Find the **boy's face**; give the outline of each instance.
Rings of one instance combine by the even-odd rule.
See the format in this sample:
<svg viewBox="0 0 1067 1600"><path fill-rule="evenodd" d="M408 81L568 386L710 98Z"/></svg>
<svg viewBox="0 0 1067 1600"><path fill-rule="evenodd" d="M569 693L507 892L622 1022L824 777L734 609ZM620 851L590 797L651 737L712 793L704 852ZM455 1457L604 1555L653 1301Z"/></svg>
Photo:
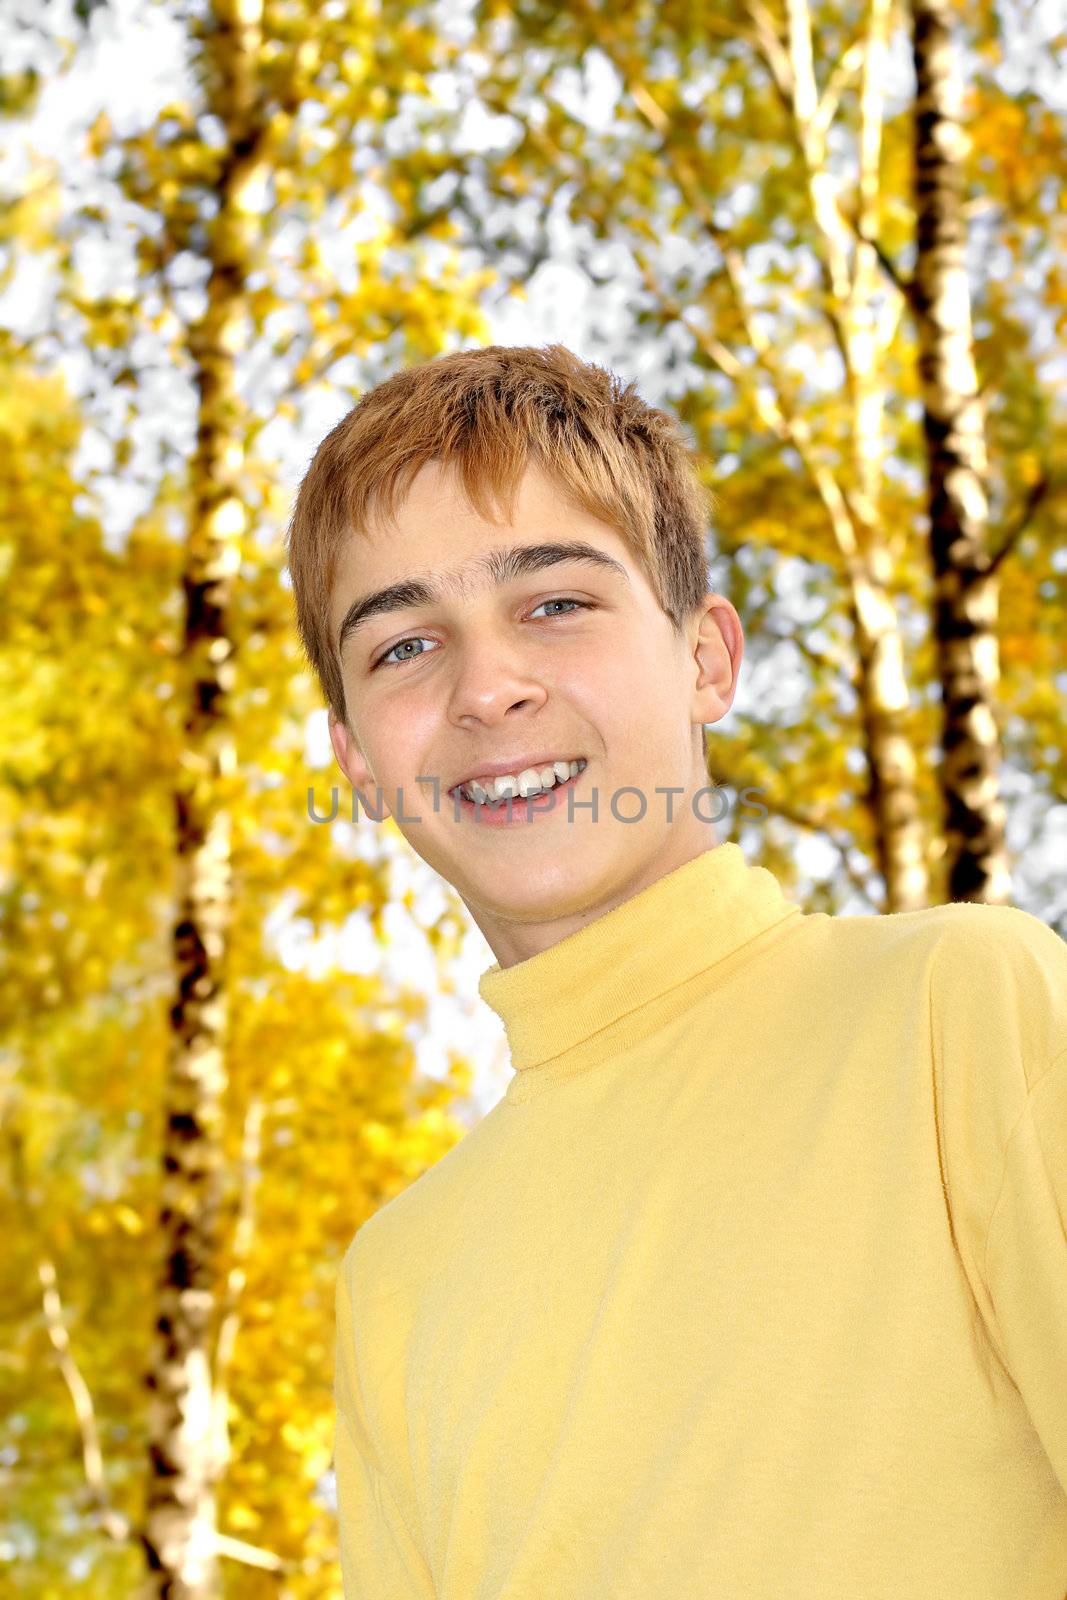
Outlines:
<svg viewBox="0 0 1067 1600"><path fill-rule="evenodd" d="M692 795L707 784L701 727L720 720L732 703L743 651L741 623L730 601L711 593L679 637L620 533L572 505L536 467L525 472L511 525L486 522L472 510L451 470L433 461L422 468L398 511L396 531L375 524L350 540L340 558L329 612L333 645L355 602L399 582L420 577L440 588L440 599L377 612L347 631L340 654L349 726L329 718L334 755L365 806L391 814L416 853L457 889L502 967L537 954L716 844L709 795L692 806ZM532 804L516 795L504 826L486 821L486 808L457 807L454 785L506 762L510 771L579 758L588 764L576 780ZM617 565L570 559L511 574L501 585L477 563L492 552L580 540Z"/></svg>

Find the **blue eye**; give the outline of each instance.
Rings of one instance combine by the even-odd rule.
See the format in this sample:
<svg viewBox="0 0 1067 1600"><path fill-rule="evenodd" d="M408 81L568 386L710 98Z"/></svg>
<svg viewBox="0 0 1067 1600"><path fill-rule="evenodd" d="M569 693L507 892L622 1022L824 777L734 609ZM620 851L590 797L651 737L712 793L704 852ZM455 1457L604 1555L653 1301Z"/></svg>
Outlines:
<svg viewBox="0 0 1067 1600"><path fill-rule="evenodd" d="M402 665L405 661L390 661L388 657L403 646L409 644L426 642L418 638L409 638L400 641L375 661L374 670L382 665L395 666ZM415 658L410 656L403 659L410 660ZM425 653L421 651L417 654Z"/></svg>
<svg viewBox="0 0 1067 1600"><path fill-rule="evenodd" d="M426 652L422 650L399 660L388 659L405 645L428 642L419 636L411 636L398 642L374 661L371 670L376 670L381 666L398 667L417 658ZM533 610L530 615L546 606L568 606L580 609L592 609L592 603L562 597L541 601ZM567 616L570 612L555 612L554 616Z"/></svg>
<svg viewBox="0 0 1067 1600"><path fill-rule="evenodd" d="M554 598L541 603L533 609L535 611L546 605L569 605L584 608L588 608L586 603L566 598Z"/></svg>

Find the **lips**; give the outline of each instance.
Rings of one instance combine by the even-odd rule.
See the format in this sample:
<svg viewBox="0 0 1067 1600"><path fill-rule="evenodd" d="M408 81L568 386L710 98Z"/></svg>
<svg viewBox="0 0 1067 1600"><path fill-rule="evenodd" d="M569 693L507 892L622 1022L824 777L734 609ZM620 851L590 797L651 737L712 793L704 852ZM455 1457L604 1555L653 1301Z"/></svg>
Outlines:
<svg viewBox="0 0 1067 1600"><path fill-rule="evenodd" d="M569 791L580 782L586 769L584 766L576 775L547 789L524 796L504 796L495 801L472 801L457 788L453 796L460 806L455 820L463 818L472 823L492 829L522 826L558 813L562 815L569 812L569 806L563 804L563 790Z"/></svg>
<svg viewBox="0 0 1067 1600"><path fill-rule="evenodd" d="M514 798L523 798L523 783L534 792L546 792L555 786L565 784L573 774L569 769L576 766L581 771L587 764L586 758L579 756L570 758L548 757L527 759L521 764L507 765L501 762L483 765L478 771L461 780L447 791L453 795L468 787L481 793L466 798L498 798L495 787L504 777L512 780ZM541 778L547 771L548 778L542 787Z"/></svg>

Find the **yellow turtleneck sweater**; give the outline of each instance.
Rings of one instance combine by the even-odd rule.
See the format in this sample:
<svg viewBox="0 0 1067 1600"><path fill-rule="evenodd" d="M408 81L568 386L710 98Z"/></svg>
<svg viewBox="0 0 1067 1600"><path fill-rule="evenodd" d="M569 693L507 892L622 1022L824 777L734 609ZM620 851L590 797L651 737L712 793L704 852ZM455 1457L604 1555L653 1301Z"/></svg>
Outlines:
<svg viewBox="0 0 1067 1600"><path fill-rule="evenodd" d="M358 1229L338 1277L335 1462L345 1600L1065 1600L1067 1570L1067 945L1037 918L1014 908L957 904L883 917L806 914L732 842L714 847L542 954L481 976L480 994L505 1022L515 1073L503 1098L450 1153Z"/></svg>

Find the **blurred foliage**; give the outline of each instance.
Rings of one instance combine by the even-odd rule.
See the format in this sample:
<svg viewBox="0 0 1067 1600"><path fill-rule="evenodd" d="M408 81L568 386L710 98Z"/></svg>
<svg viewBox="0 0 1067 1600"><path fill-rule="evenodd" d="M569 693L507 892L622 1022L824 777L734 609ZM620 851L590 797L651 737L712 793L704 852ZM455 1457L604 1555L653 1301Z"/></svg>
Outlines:
<svg viewBox="0 0 1067 1600"><path fill-rule="evenodd" d="M0 1221L10 1245L3 1257L2 1466L11 1593L66 1595L70 1559L91 1557L96 1593L130 1593L142 1559L136 1547L95 1546L78 1514L88 1505L72 1402L55 1368L41 1312L38 1262L54 1261L72 1344L94 1401L113 1502L136 1521L144 1471L143 1393L154 1282L160 1098L169 1024L171 777L181 747L173 694L175 575L181 548L154 516L143 520L121 553L108 551L91 516L74 511L78 418L59 381L27 372L7 354L0 391L0 549L5 591L0 690L6 714L0 732L0 1083L4 1136ZM447 1108L470 1090L470 1066L459 1059L443 1083L416 1078L413 1042L426 999L361 976L333 972L317 980L287 969L264 929L285 884L322 928L363 913L380 935L388 890L378 869L335 848L329 828L308 826L302 728L315 703L284 619L284 595L264 571L241 591L248 645L236 694L244 749L233 792L235 905L230 954L232 997L226 1130L229 1222L220 1283L239 1266L244 1275L229 1391L234 1460L221 1495L220 1525L305 1565L302 1594L331 1593L335 1534L318 1486L330 1459L333 1290L338 1258L362 1219L436 1160L466 1131ZM254 1172L245 1171L240 1148L250 1116L262 1116L262 1151ZM236 1246L237 1210L250 1184L256 1223L240 1251ZM239 1569L247 1593L257 1593L267 1578Z"/></svg>
<svg viewBox="0 0 1067 1600"><path fill-rule="evenodd" d="M136 1542L108 1539L87 1482L84 1443L42 1299L41 1263L53 1263L71 1350L92 1399L110 1502L137 1527L146 1474L143 1378L152 1326L163 1082L172 994L173 776L183 759L182 576L201 394L195 343L222 194L230 195L247 275L235 287L236 481L247 518L232 601L234 768L220 797L232 817L234 874L225 1132L227 1223L219 1286L232 1458L219 1498L219 1527L285 1561L286 1577L224 1561L226 1595L339 1596L335 1526L321 1487L330 1452L333 1288L338 1257L363 1219L435 1161L463 1134L452 1110L471 1086L466 1060L440 1085L417 1078L413 1048L425 1002L338 970L317 978L287 968L269 931L281 908L323 934L357 914L383 939L390 873L343 830L307 825L306 719L320 707L294 635L279 534L291 492L280 454L332 394L337 412L397 364L487 338L480 298L493 283L517 294L553 249L549 219L567 216L594 285L633 284L626 329L594 328L604 358L629 371L644 348L666 356L671 402L700 447L717 500L712 566L744 621L754 710L708 737L709 770L720 783L760 785L771 822L733 809L720 830L793 887L799 836L827 840L836 868L807 898L813 910L876 902L873 825L864 789L854 649L839 560L809 463L768 421L767 398L790 398L826 468L855 489L850 410L795 136L744 6L487 4L476 9L477 40L465 46L427 10L344 0L267 0L261 11L248 109L261 143L241 149L206 108L218 89L202 45L219 8L166 6L184 49L188 88L140 125L103 100L62 160L37 159L0 219L0 288L26 268L53 286L39 330L0 349L0 1101L3 1122L0 1488L9 1514L0 1541L4 1592L40 1596L132 1594L144 1565ZM1002 13L984 2L967 16L976 342L987 410L995 541L1015 535L1000 586L1000 693L1007 756L1035 798L1033 850L1053 804L1066 804L1064 399L1050 358L1067 325L1061 118L1036 89L1005 90ZM892 556L891 593L904 643L922 814L937 864L937 688L930 639L914 335L901 312L879 363L884 442L878 513ZM833 180L843 216L856 214L857 46L866 12L855 0L827 0L812 12L819 91L835 91ZM888 101L881 131L878 243L900 274L911 268L910 105ZM0 113L10 140L47 85L33 65L0 79ZM476 151L459 139L458 119L473 100L511 121L508 148ZM446 975L466 923L455 900L427 931ZM121 539L104 531L115 486L143 491L144 506ZM1027 884L1037 914L1065 917L1062 876ZM721 223L741 257L750 326L724 269ZM591 113L582 95L605 72L615 85L611 115ZM761 329L775 364L758 371L750 328ZM108 7L82 7L87 39L108 20ZM83 41L58 42L63 72L77 66Z"/></svg>

